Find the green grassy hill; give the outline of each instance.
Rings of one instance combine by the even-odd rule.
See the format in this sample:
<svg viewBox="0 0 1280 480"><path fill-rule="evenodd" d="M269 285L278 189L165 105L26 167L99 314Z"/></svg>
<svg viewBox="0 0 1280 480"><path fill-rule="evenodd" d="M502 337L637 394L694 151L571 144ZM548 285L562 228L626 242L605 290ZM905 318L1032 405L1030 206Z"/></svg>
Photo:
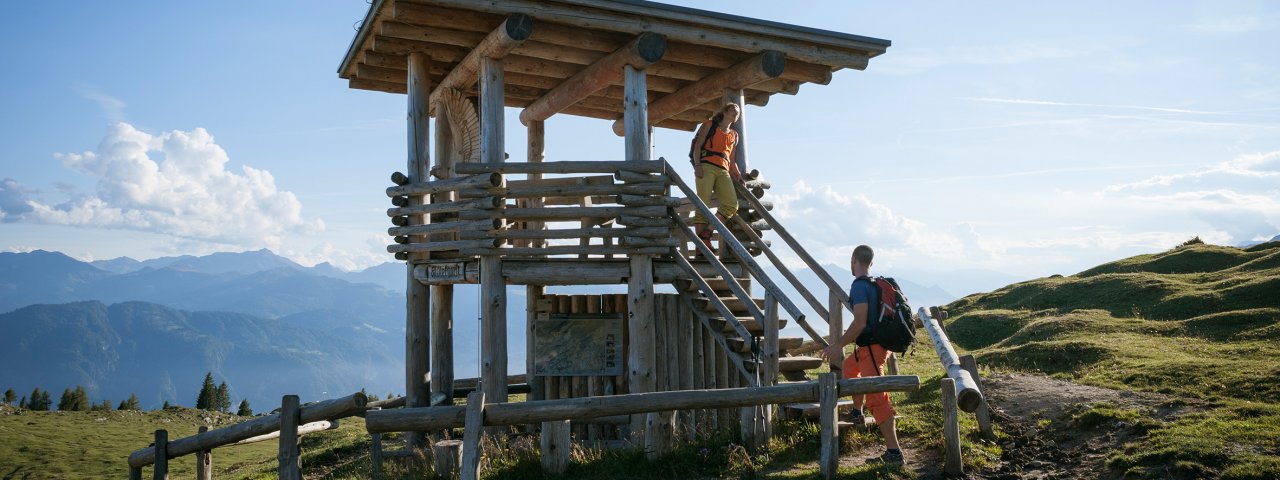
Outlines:
<svg viewBox="0 0 1280 480"><path fill-rule="evenodd" d="M1162 253L1138 256L1099 266L1069 277L1054 276L1011 285L994 292L969 296L950 305L953 320L947 330L958 347L974 352L982 365L1003 369L1040 372L1086 384L1122 389L1156 392L1195 402L1194 412L1155 426L1142 439L1111 455L1107 465L1136 477L1165 478L1280 478L1280 312L1280 241L1244 249L1191 243Z"/></svg>

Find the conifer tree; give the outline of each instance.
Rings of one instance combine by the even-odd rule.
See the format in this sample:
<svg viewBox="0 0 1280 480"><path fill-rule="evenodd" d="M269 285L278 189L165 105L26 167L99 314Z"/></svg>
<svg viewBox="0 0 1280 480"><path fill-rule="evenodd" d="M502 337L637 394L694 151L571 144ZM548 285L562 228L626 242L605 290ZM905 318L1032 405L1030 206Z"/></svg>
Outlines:
<svg viewBox="0 0 1280 480"><path fill-rule="evenodd" d="M242 402L240 402L237 413L238 416L253 416L253 412L247 399L242 399Z"/></svg>
<svg viewBox="0 0 1280 480"><path fill-rule="evenodd" d="M109 400L105 399L101 403L92 405L89 409L91 411L112 411L112 406Z"/></svg>
<svg viewBox="0 0 1280 480"><path fill-rule="evenodd" d="M41 391L37 386L30 395L28 404L28 408L32 410L39 410L39 405L41 397Z"/></svg>
<svg viewBox="0 0 1280 480"><path fill-rule="evenodd" d="M213 409L217 411L226 413L230 411L231 405L231 401L228 388L224 380L216 389L216 401Z"/></svg>
<svg viewBox="0 0 1280 480"><path fill-rule="evenodd" d="M140 406L136 394L131 394L127 400L122 401L116 410L140 410Z"/></svg>
<svg viewBox="0 0 1280 480"><path fill-rule="evenodd" d="M72 393L72 402L71 409L73 411L85 411L90 410L91 404L86 391L82 386L77 385Z"/></svg>
<svg viewBox="0 0 1280 480"><path fill-rule="evenodd" d="M58 411L71 411L73 408L74 400L72 390L69 388L65 388L60 398L58 405Z"/></svg>
<svg viewBox="0 0 1280 480"><path fill-rule="evenodd" d="M217 395L216 388L214 384L211 372L207 373L200 391L198 397L195 408L205 410L211 410L215 409L215 403L217 399Z"/></svg>
<svg viewBox="0 0 1280 480"><path fill-rule="evenodd" d="M5 390L3 400L5 404L13 404L17 399L16 394L12 388Z"/></svg>
<svg viewBox="0 0 1280 480"><path fill-rule="evenodd" d="M171 408L171 407L170 403L166 400L165 400L162 406L162 410L167 410Z"/></svg>
<svg viewBox="0 0 1280 480"><path fill-rule="evenodd" d="M38 410L45 411L49 411L52 405L50 395L48 390L43 390L45 391L40 391L39 404ZM38 409L33 408L34 411Z"/></svg>
<svg viewBox="0 0 1280 480"><path fill-rule="evenodd" d="M28 407L27 402L27 398L24 394L24 396L22 396L19 404L19 408L21 409L25 409Z"/></svg>

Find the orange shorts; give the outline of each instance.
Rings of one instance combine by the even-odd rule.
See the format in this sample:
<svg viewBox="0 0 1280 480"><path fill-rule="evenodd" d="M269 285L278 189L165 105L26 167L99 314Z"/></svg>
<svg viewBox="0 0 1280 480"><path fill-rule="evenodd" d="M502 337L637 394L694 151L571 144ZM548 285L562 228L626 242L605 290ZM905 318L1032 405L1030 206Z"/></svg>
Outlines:
<svg viewBox="0 0 1280 480"><path fill-rule="evenodd" d="M890 353L877 343L870 346L860 346L855 349L852 355L846 357L842 364L842 375L846 378L873 377L882 375L887 358ZM882 424L893 418L896 412L890 402L888 392L866 393L866 404L871 410L877 424Z"/></svg>

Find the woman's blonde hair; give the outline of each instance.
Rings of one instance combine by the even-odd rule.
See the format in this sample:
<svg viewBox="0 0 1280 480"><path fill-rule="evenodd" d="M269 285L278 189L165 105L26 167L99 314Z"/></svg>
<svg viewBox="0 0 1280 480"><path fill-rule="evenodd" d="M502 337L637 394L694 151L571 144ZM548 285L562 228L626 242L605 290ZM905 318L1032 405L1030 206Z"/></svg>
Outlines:
<svg viewBox="0 0 1280 480"><path fill-rule="evenodd" d="M728 102L723 105L721 109L714 114L712 118L717 122L721 121L726 111L731 108L738 110L739 115L741 115L741 107L736 103L732 102Z"/></svg>

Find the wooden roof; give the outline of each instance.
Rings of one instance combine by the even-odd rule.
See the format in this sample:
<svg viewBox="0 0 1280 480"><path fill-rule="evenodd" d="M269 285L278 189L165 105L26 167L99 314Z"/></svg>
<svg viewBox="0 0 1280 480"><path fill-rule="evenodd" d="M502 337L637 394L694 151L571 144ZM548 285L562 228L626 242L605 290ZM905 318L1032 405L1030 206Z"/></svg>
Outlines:
<svg viewBox="0 0 1280 480"><path fill-rule="evenodd" d="M708 82L737 78L746 67L762 71L743 87L747 104L764 105L774 93L796 94L804 83L828 84L834 71L844 68L865 69L870 58L883 54L891 43L887 40L840 33L639 0L374 0L337 73L353 88L405 94L409 52L425 52L431 59L432 86L438 84L487 38L500 33L499 28L525 35L504 56L506 106L524 108L616 51L637 43L641 34L661 35L666 43L660 60L646 67L650 109L663 98L681 92L668 100L667 116L653 123L657 126L691 131L722 103L718 88L706 88ZM605 87L560 109L560 113L606 119L621 119L623 104L622 76L620 71Z"/></svg>

